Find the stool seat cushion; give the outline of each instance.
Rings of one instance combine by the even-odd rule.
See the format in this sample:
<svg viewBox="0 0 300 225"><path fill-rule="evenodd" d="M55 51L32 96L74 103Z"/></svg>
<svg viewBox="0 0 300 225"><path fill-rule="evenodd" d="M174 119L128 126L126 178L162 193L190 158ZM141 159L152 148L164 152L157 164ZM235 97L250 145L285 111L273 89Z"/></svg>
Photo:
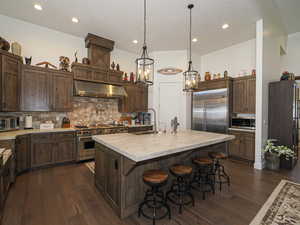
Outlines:
<svg viewBox="0 0 300 225"><path fill-rule="evenodd" d="M209 156L214 159L226 159L227 157L224 153L220 152L213 152L209 153Z"/></svg>
<svg viewBox="0 0 300 225"><path fill-rule="evenodd" d="M193 170L191 166L181 165L175 165L170 168L170 169L173 174L178 175L187 175L192 173L192 169Z"/></svg>
<svg viewBox="0 0 300 225"><path fill-rule="evenodd" d="M143 179L145 182L157 184L162 183L168 179L168 174L165 172L161 170L147 170L149 171L145 171L143 175Z"/></svg>
<svg viewBox="0 0 300 225"><path fill-rule="evenodd" d="M196 158L192 161L195 163L201 165L209 165L213 164L213 161L209 158Z"/></svg>

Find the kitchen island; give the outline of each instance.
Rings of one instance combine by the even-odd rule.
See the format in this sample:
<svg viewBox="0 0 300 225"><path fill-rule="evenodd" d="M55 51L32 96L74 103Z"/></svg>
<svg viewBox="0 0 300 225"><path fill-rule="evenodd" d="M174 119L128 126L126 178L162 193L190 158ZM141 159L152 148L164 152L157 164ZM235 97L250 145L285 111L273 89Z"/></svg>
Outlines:
<svg viewBox="0 0 300 225"><path fill-rule="evenodd" d="M109 135L93 136L93 138L96 142L95 169L95 182L96 186L103 194L105 198L115 211L121 218L125 218L137 211L139 203L143 200L144 195L147 188L142 179L142 175L145 170L154 169L161 169L168 171L169 167L177 163L183 163L191 166L191 159L197 156L205 155L209 152L214 151L221 151L225 152L227 147L227 142L235 138L231 135L220 134L205 132L187 130L172 134L152 134L138 135L125 133Z"/></svg>

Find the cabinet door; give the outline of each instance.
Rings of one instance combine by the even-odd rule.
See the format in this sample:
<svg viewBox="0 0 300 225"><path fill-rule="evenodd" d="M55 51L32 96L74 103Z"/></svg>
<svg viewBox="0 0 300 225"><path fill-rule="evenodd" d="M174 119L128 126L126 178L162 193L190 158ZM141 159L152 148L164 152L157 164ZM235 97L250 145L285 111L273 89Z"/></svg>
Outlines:
<svg viewBox="0 0 300 225"><path fill-rule="evenodd" d="M255 135L253 134L245 134L244 137L243 142L243 146L242 146L244 150L243 158L250 161L254 161L255 159Z"/></svg>
<svg viewBox="0 0 300 225"><path fill-rule="evenodd" d="M136 96L136 102L135 104L136 110L141 111L146 111L148 107L148 88L144 86L137 86L135 90Z"/></svg>
<svg viewBox="0 0 300 225"><path fill-rule="evenodd" d="M28 135L24 135L22 136L18 136L16 139L16 172L19 173L25 171L30 168L30 136Z"/></svg>
<svg viewBox="0 0 300 225"><path fill-rule="evenodd" d="M104 191L106 190L106 178L107 176L105 167L106 159L106 154L101 148L103 147L99 145L97 145L95 153L95 180L98 186Z"/></svg>
<svg viewBox="0 0 300 225"><path fill-rule="evenodd" d="M50 111L51 107L50 102L50 93L49 76L47 72L40 70L26 68L24 69L23 70L22 79L21 84L22 82L21 105L22 111Z"/></svg>
<svg viewBox="0 0 300 225"><path fill-rule="evenodd" d="M31 166L32 168L50 165L54 163L55 162L54 158L55 144L54 139L52 134L36 134L31 136Z"/></svg>
<svg viewBox="0 0 300 225"><path fill-rule="evenodd" d="M234 80L233 85L233 113L246 113L245 105L246 103L246 99L247 81L245 80Z"/></svg>
<svg viewBox="0 0 300 225"><path fill-rule="evenodd" d="M231 135L235 135L235 139L230 141L229 144L229 155L235 157L240 157L241 154L240 151L241 137L239 133L234 132L230 132Z"/></svg>
<svg viewBox="0 0 300 225"><path fill-rule="evenodd" d="M247 81L247 113L251 114L255 114L256 112L256 79L254 78L252 78L248 80Z"/></svg>
<svg viewBox="0 0 300 225"><path fill-rule="evenodd" d="M58 143L56 144L55 153L55 163L59 163L75 161L76 157L75 150L75 144L73 140L58 140Z"/></svg>
<svg viewBox="0 0 300 225"><path fill-rule="evenodd" d="M117 206L119 206L120 202L120 168L119 170L120 164L120 157L116 154L112 152L106 152L107 156L106 161L107 174L106 175L106 191L112 202Z"/></svg>
<svg viewBox="0 0 300 225"><path fill-rule="evenodd" d="M74 79L85 80L91 80L89 81L93 80L93 74L92 70L84 68L77 68L73 70L74 74Z"/></svg>
<svg viewBox="0 0 300 225"><path fill-rule="evenodd" d="M2 86L1 89L2 89L1 93L2 97L1 107L1 111L19 111L19 99L18 82L20 70L20 64L18 60L7 56L2 55L2 63L1 61L2 66L1 71L2 69L2 78L1 82Z"/></svg>
<svg viewBox="0 0 300 225"><path fill-rule="evenodd" d="M73 94L73 79L71 75L67 74L65 75L60 73L56 74L52 74L52 91L51 96L53 104L52 103L53 106L52 111L59 111L61 112L72 111L73 106L72 102Z"/></svg>

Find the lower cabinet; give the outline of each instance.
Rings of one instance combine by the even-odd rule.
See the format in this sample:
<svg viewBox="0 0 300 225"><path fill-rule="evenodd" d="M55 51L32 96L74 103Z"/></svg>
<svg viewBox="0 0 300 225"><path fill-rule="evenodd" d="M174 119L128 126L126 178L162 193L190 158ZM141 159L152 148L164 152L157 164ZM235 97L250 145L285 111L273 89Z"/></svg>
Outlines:
<svg viewBox="0 0 300 225"><path fill-rule="evenodd" d="M95 180L97 187L101 189L105 193L105 197L111 204L111 206L117 209L120 208L121 190L120 191L121 179L121 168L120 170L121 163L121 159L120 155L116 153L106 149L104 146L97 144L96 149L95 157L96 165L95 171L96 177L95 175Z"/></svg>
<svg viewBox="0 0 300 225"><path fill-rule="evenodd" d="M16 168L18 174L25 171L33 168L37 168L46 166L50 166L55 164L75 161L76 155L75 132L61 132L59 133L44 133L18 136L16 140L16 158L17 170Z"/></svg>
<svg viewBox="0 0 300 225"><path fill-rule="evenodd" d="M255 159L255 133L250 132L238 131L229 131L229 134L234 135L235 139L229 142L229 156L235 158L241 159L253 162Z"/></svg>

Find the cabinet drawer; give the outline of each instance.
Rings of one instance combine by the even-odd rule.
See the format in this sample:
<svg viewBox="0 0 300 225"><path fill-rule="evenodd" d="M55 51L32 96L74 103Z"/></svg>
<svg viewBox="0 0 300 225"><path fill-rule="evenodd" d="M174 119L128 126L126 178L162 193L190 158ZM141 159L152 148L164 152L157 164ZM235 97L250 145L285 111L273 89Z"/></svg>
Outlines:
<svg viewBox="0 0 300 225"><path fill-rule="evenodd" d="M64 132L62 133L56 133L55 138L57 141L64 140L73 140L75 137L75 133L73 132Z"/></svg>
<svg viewBox="0 0 300 225"><path fill-rule="evenodd" d="M40 134L32 134L31 136L31 140L33 143L37 143L52 142L55 140L54 134L50 133L44 133Z"/></svg>

